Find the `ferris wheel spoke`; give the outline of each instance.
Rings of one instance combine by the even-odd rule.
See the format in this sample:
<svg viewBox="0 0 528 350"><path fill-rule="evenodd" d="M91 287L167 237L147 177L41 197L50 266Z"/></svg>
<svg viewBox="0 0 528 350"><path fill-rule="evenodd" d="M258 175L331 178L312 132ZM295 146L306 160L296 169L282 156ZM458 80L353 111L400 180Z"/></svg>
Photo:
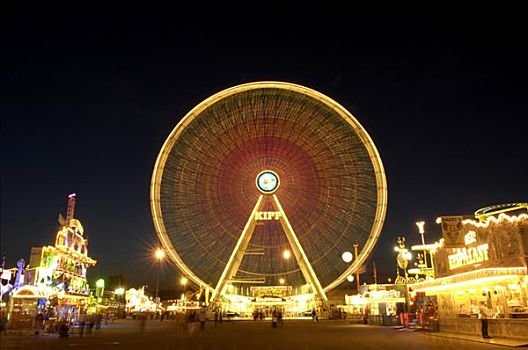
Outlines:
<svg viewBox="0 0 528 350"><path fill-rule="evenodd" d="M254 208L230 257L229 261L226 265L213 293L212 298L213 302L218 296L224 295L228 285L229 280L234 277L240 266L250 241L253 232L255 228L256 222L254 219L263 201L264 195L260 195Z"/></svg>
<svg viewBox="0 0 528 350"><path fill-rule="evenodd" d="M319 298L325 301L327 300L326 295L299 241L278 199L276 195L273 195L274 204L281 215L280 216L280 222L295 256L305 280L310 284Z"/></svg>

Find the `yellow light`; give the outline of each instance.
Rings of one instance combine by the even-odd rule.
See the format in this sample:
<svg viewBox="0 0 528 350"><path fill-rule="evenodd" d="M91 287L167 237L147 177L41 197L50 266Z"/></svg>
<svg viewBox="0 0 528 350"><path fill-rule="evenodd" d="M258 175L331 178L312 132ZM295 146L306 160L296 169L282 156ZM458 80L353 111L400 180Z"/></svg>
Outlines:
<svg viewBox="0 0 528 350"><path fill-rule="evenodd" d="M180 285L181 283L184 287L188 282L188 279L186 277L182 277L180 280Z"/></svg>
<svg viewBox="0 0 528 350"><path fill-rule="evenodd" d="M424 228L425 222L423 221L418 221L420 222L416 222L416 224L419 230L419 233L422 234L424 233Z"/></svg>
<svg viewBox="0 0 528 350"><path fill-rule="evenodd" d="M433 251L437 250L440 246L439 242L437 242L433 244L415 245L411 246L411 250L415 251L420 250L424 250Z"/></svg>
<svg viewBox="0 0 528 350"><path fill-rule="evenodd" d="M438 285L429 287L425 287L421 288L417 286L412 289L416 292L423 291L431 292L434 291L451 290L460 287L476 285L483 284L520 277L517 275L506 275L504 276L496 276L484 277L477 279L464 281L462 282ZM439 283L440 278L435 281Z"/></svg>
<svg viewBox="0 0 528 350"><path fill-rule="evenodd" d="M285 259L289 259L291 256L291 252L288 250L284 250L283 253L283 258Z"/></svg>
<svg viewBox="0 0 528 350"><path fill-rule="evenodd" d="M498 217L494 216L490 216L486 218L484 222L479 222L471 219L467 219L462 221L463 225L472 225L476 227L488 227L491 222L498 223L502 221L506 220L511 223L518 221L524 220L528 219L528 214L521 214L517 216L510 216L506 214L502 213L498 215ZM435 220L437 224L441 224L443 218L439 217Z"/></svg>
<svg viewBox="0 0 528 350"><path fill-rule="evenodd" d="M100 279L96 281L96 287L99 288L104 288L105 284L105 283L104 279Z"/></svg>
<svg viewBox="0 0 528 350"><path fill-rule="evenodd" d="M411 252L410 252L406 250L402 253L403 258L410 261L411 259L412 261L412 256Z"/></svg>
<svg viewBox="0 0 528 350"><path fill-rule="evenodd" d="M161 260L165 257L165 251L163 249L159 248L155 251L155 255L156 259Z"/></svg>
<svg viewBox="0 0 528 350"><path fill-rule="evenodd" d="M115 290L115 294L119 295L123 295L125 291L124 288L118 288Z"/></svg>
<svg viewBox="0 0 528 350"><path fill-rule="evenodd" d="M354 276L353 275L349 275L348 277L347 275L347 279L349 282L353 282L354 280Z"/></svg>
<svg viewBox="0 0 528 350"><path fill-rule="evenodd" d="M280 278L279 281L279 282L282 286L285 282L285 279L284 278Z"/></svg>

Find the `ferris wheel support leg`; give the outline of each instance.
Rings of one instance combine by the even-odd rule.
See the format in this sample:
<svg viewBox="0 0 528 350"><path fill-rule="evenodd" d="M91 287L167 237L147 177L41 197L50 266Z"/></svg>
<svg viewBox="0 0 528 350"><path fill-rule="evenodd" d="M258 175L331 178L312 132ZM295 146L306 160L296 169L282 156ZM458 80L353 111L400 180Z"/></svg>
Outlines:
<svg viewBox="0 0 528 350"><path fill-rule="evenodd" d="M322 301L327 301L328 299L301 245L285 213L276 195L272 195L276 208L280 213L280 222L291 247L300 269L306 281L311 285L313 290Z"/></svg>
<svg viewBox="0 0 528 350"><path fill-rule="evenodd" d="M220 278L212 295L211 302L214 302L217 298L222 296L225 294L229 280L236 274L240 266L246 250L249 243L256 224L255 221L255 216L261 205L264 196L261 194L244 228L240 237Z"/></svg>

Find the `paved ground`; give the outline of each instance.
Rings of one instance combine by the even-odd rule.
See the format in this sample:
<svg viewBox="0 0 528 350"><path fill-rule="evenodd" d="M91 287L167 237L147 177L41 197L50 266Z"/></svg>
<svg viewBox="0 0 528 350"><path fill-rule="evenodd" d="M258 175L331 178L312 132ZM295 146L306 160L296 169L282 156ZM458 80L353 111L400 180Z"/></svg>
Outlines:
<svg viewBox="0 0 528 350"><path fill-rule="evenodd" d="M120 321L103 327L100 331L81 337L76 333L67 339L58 339L56 335L34 336L25 336L3 335L1 341L1 349L36 349L40 350L55 349L113 349L135 349L158 350L172 349L213 350L259 350L290 349L294 350L327 349L331 350L348 349L396 349L400 350L469 349L498 349L506 347L452 338L435 336L419 331L398 330L390 328L348 324L338 321L322 321L315 323L305 320L290 321L286 320L282 328L272 328L270 321L240 321L224 322L220 324L206 323L206 330L194 329L187 329L172 321L148 321L145 329L142 333L138 321Z"/></svg>

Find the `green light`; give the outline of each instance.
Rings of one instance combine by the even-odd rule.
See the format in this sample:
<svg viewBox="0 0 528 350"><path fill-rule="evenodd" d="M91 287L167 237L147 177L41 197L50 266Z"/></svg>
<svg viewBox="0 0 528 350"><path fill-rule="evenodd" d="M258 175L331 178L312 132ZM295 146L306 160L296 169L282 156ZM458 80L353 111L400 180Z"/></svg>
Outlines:
<svg viewBox="0 0 528 350"><path fill-rule="evenodd" d="M99 288L104 288L105 284L105 283L104 279L100 279L96 281L96 287Z"/></svg>

